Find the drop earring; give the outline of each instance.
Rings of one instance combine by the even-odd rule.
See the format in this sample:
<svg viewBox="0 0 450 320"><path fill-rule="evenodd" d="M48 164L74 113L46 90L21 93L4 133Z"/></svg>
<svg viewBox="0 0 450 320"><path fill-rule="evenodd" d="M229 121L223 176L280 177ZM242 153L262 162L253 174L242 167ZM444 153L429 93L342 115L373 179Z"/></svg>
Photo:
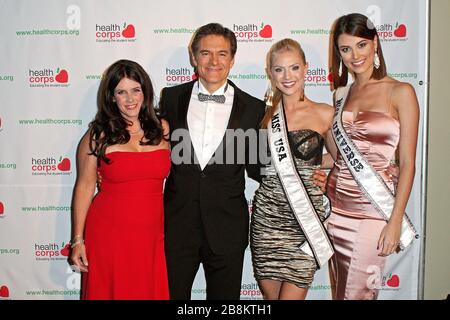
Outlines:
<svg viewBox="0 0 450 320"><path fill-rule="evenodd" d="M273 100L274 92L273 92L271 83L269 83L268 87L265 94L264 99L265 102L267 107L272 107L273 103Z"/></svg>
<svg viewBox="0 0 450 320"><path fill-rule="evenodd" d="M379 69L380 65L380 61L378 53L375 50L374 59L374 65L375 69Z"/></svg>

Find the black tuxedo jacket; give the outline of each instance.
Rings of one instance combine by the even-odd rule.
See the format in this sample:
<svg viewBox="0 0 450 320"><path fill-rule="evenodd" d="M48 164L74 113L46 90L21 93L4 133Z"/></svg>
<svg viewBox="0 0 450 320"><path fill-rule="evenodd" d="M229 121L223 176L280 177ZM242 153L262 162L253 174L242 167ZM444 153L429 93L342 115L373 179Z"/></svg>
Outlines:
<svg viewBox="0 0 450 320"><path fill-rule="evenodd" d="M250 165L248 155L250 144L248 139L245 143L245 163L212 163L211 160L203 170L197 163L194 150L189 138L173 142L177 129L188 129L187 116L192 91L195 81L177 86L164 88L161 93L160 106L161 115L169 122L171 135L172 163L170 175L166 181L164 198L165 210L165 240L166 250L179 250L189 243L191 238L197 236L197 232L203 232L211 250L217 254L224 254L246 249L248 243L249 213L244 191L245 187L245 180L244 169L250 178L260 181L260 167L258 163ZM242 91L229 80L229 85L234 87L234 99L227 129L258 130L265 111L264 103ZM232 151L236 153L236 149L239 144L235 140L234 150L226 150L233 147L224 137L221 143L217 149L215 155ZM182 155L184 159L189 159L188 163L174 164L174 156ZM183 152L180 152L180 143L184 144Z"/></svg>

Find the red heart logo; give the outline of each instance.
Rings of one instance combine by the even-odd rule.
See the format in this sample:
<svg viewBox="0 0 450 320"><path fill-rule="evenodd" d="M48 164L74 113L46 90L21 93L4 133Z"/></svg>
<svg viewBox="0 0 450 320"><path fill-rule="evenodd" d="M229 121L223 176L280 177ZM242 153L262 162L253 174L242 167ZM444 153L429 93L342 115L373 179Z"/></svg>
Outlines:
<svg viewBox="0 0 450 320"><path fill-rule="evenodd" d="M0 214L3 214L4 212L4 205L1 201L0 203Z"/></svg>
<svg viewBox="0 0 450 320"><path fill-rule="evenodd" d="M333 74L331 73L329 73L327 77L328 81L331 83L333 83Z"/></svg>
<svg viewBox="0 0 450 320"><path fill-rule="evenodd" d="M197 80L198 78L198 77L197 73L194 72L192 76L192 80Z"/></svg>
<svg viewBox="0 0 450 320"><path fill-rule="evenodd" d="M131 38L135 37L135 29L133 25L131 24L129 24L122 32L123 37L127 38Z"/></svg>
<svg viewBox="0 0 450 320"><path fill-rule="evenodd" d="M70 169L70 160L68 158L64 158L58 165L59 166L57 166L60 171L69 171Z"/></svg>
<svg viewBox="0 0 450 320"><path fill-rule="evenodd" d="M68 257L70 254L70 244L66 244L60 251L60 253L64 256Z"/></svg>
<svg viewBox="0 0 450 320"><path fill-rule="evenodd" d="M405 25L404 24L400 24L397 28L397 29L394 30L394 35L397 37L402 38L406 36L407 30Z"/></svg>
<svg viewBox="0 0 450 320"><path fill-rule="evenodd" d="M263 38L271 38L272 36L272 27L269 25L265 25L263 29L259 31L259 35Z"/></svg>
<svg viewBox="0 0 450 320"><path fill-rule="evenodd" d="M0 289L0 297L4 298L8 298L9 296L9 291L8 287L4 286L3 285Z"/></svg>
<svg viewBox="0 0 450 320"><path fill-rule="evenodd" d="M68 81L68 73L65 69L61 69L61 71L56 75L55 80L59 83L67 83Z"/></svg>
<svg viewBox="0 0 450 320"><path fill-rule="evenodd" d="M399 279L398 275L392 275L390 279L387 281L387 285L390 287L398 287L400 283L400 279Z"/></svg>

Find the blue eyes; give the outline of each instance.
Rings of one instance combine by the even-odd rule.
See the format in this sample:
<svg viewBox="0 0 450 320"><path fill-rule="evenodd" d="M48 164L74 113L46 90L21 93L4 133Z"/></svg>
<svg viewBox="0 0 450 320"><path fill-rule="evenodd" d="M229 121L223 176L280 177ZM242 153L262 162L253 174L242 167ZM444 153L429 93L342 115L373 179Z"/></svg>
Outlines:
<svg viewBox="0 0 450 320"><path fill-rule="evenodd" d="M296 71L300 70L300 66L296 65L298 66L294 66L290 68L291 70ZM282 68L274 68L274 71L277 73L283 72L284 69Z"/></svg>

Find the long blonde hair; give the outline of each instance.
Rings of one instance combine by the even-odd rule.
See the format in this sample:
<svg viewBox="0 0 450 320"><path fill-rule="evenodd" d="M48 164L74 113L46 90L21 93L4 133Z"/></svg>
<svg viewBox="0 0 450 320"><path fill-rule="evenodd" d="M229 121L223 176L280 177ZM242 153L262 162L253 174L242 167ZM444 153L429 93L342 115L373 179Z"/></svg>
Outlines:
<svg viewBox="0 0 450 320"><path fill-rule="evenodd" d="M302 59L304 64L306 64L305 54L301 46L298 42L294 40L289 38L285 38L273 44L268 52L266 56L266 72L270 80L270 71L272 67L272 63L275 53L286 50L297 51ZM266 111L263 119L261 122L261 127L266 129L274 113L276 107L282 98L282 94L280 90L275 86L271 84L272 93L267 93L265 98L266 106Z"/></svg>

